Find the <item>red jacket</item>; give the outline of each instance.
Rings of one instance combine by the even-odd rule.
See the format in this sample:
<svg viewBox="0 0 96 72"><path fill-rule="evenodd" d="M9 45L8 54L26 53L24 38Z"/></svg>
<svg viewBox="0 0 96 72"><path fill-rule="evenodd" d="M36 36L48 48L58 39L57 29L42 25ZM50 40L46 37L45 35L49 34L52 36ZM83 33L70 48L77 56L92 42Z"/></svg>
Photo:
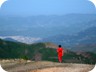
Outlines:
<svg viewBox="0 0 96 72"><path fill-rule="evenodd" d="M57 49L57 52L59 56L63 56L63 51L64 53L63 48L62 49L61 47Z"/></svg>

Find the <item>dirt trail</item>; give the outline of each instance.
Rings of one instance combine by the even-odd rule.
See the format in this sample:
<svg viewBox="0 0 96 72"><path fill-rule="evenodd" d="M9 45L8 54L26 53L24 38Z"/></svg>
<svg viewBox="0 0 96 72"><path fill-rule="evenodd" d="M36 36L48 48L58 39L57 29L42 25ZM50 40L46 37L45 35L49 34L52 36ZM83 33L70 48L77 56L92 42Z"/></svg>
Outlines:
<svg viewBox="0 0 96 72"><path fill-rule="evenodd" d="M29 71L32 72L87 72L91 70L90 68L86 69L88 68L74 68L74 69L70 67L52 67L54 68L49 68L37 70Z"/></svg>
<svg viewBox="0 0 96 72"><path fill-rule="evenodd" d="M31 72L87 72L91 70L92 70L92 66L90 66L86 65L88 66L84 65L83 66L78 64L79 65L74 64L76 65L73 64L73 66L71 65L72 66L68 66L64 67L64 66L59 67L61 66L57 67L47 68L34 70L30 71ZM70 64L69 63L69 65L70 65Z"/></svg>
<svg viewBox="0 0 96 72"><path fill-rule="evenodd" d="M30 62L26 64L27 63L15 63L11 65L11 64L10 62L8 67L8 64L2 64L3 68L9 72L87 72L93 69L91 68L94 68L94 65L80 64L65 63L58 63L43 61L39 61L41 62Z"/></svg>

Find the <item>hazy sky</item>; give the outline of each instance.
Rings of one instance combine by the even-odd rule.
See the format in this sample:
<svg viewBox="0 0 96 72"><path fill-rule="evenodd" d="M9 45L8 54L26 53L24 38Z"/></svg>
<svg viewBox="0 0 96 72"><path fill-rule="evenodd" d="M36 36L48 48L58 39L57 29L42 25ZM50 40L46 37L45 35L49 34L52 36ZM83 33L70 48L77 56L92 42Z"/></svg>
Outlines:
<svg viewBox="0 0 96 72"><path fill-rule="evenodd" d="M92 3L87 0L7 0L9 1L5 2L0 10L0 13L12 15L62 15L70 13L83 13L87 14L89 13L93 14L91 13L96 13L96 11L95 7Z"/></svg>

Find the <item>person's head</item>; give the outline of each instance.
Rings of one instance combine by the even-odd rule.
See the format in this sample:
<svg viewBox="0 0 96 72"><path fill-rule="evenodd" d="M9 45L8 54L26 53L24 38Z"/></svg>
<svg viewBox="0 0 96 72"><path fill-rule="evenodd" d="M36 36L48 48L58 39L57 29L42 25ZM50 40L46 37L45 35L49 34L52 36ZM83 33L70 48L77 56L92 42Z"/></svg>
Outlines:
<svg viewBox="0 0 96 72"><path fill-rule="evenodd" d="M61 45L57 46L60 47L61 47Z"/></svg>

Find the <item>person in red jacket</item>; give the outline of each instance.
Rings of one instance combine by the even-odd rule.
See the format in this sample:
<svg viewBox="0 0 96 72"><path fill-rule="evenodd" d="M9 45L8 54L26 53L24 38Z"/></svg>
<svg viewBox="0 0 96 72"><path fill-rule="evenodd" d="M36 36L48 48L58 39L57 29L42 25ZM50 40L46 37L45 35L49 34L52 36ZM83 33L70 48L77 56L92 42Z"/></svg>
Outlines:
<svg viewBox="0 0 96 72"><path fill-rule="evenodd" d="M63 48L62 48L60 44L57 49L58 57L59 62L61 63L62 61L62 59L64 52Z"/></svg>

